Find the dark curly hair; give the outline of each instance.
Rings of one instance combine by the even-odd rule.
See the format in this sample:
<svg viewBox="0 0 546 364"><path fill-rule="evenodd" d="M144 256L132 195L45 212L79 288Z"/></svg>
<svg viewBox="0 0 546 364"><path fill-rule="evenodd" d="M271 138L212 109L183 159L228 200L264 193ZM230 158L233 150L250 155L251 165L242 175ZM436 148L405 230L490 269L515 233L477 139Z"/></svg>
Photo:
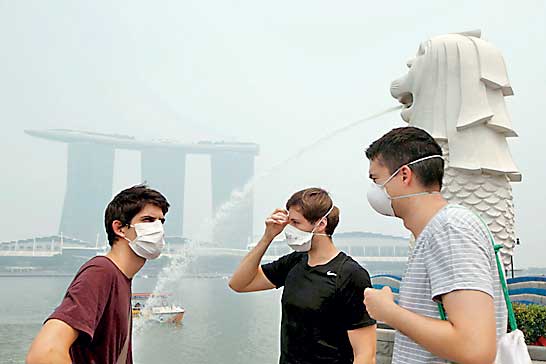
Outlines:
<svg viewBox="0 0 546 364"><path fill-rule="evenodd" d="M117 238L113 229L112 224L115 220L119 220L125 225L129 224L133 217L139 213L143 209L145 205L151 204L161 208L163 214L167 214L170 205L164 196L159 192L143 184L127 188L116 195L106 208L105 213L105 227L108 237L109 244L112 246Z"/></svg>

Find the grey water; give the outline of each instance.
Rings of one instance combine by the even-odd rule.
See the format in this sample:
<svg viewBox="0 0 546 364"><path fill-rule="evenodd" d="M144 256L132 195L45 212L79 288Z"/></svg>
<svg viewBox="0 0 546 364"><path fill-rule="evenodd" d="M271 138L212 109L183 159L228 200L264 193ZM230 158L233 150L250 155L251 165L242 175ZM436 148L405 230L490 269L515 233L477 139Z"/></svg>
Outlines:
<svg viewBox="0 0 546 364"><path fill-rule="evenodd" d="M275 290L266 292L246 294L237 294L229 290L226 279L218 278L181 278L174 287L170 288L171 299L185 308L186 312L182 325L178 327L166 324L150 324L138 335L133 335L133 355L135 364L157 364L180 363L202 364L211 363L239 364L274 363L278 360L279 347L280 291ZM0 277L0 364L23 363L27 351L32 340L39 330L42 322L60 302L72 277ZM134 278L133 283L133 292L149 292L157 283L155 279Z"/></svg>

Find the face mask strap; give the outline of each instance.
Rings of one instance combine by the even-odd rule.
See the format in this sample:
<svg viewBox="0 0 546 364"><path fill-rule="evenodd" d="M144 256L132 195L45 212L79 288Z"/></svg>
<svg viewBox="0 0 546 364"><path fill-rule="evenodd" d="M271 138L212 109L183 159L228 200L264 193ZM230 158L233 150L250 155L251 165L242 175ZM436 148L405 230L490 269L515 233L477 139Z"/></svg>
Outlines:
<svg viewBox="0 0 546 364"><path fill-rule="evenodd" d="M392 197L390 197L390 200L395 200L404 198L417 196L431 194L440 194L440 192L438 191L424 191L422 192L414 193L400 196Z"/></svg>
<svg viewBox="0 0 546 364"><path fill-rule="evenodd" d="M385 187L386 184L393 179L404 166L409 166L416 163L426 160L434 158L439 158L443 159L445 158L441 155L430 155L432 156L423 157L403 165L398 168L384 183L379 186L384 187Z"/></svg>
<svg viewBox="0 0 546 364"><path fill-rule="evenodd" d="M380 185L379 186L384 188L388 182L390 182L397 174L403 166L399 168L382 184Z"/></svg>
<svg viewBox="0 0 546 364"><path fill-rule="evenodd" d="M123 224L120 228L120 232L122 228L125 227L131 228L132 227L130 223L126 223L128 224ZM116 234L118 238L121 238L127 240L129 242L131 242L131 240L130 240L125 236L118 235ZM126 234L124 233L123 233L124 235Z"/></svg>
<svg viewBox="0 0 546 364"><path fill-rule="evenodd" d="M332 205L331 207L328 211L319 221L315 226L311 232L314 235L330 236L332 236L328 234L316 233L314 231L323 219L325 219L333 210L335 206L332 201Z"/></svg>
<svg viewBox="0 0 546 364"><path fill-rule="evenodd" d="M409 165L413 164L426 160L434 158L439 158L444 159L442 155L431 155L426 157L420 158L416 160L406 164L406 165L410 166Z"/></svg>
<svg viewBox="0 0 546 364"><path fill-rule="evenodd" d="M124 227L128 227L129 229L131 228L135 229L135 235L137 235L136 232L135 226L133 224L129 223L128 223L123 226ZM125 236L121 237L130 243L134 242L133 241L129 239Z"/></svg>
<svg viewBox="0 0 546 364"><path fill-rule="evenodd" d="M330 209L328 211L320 220L321 220L327 217L333 210L335 206L332 202L332 205Z"/></svg>

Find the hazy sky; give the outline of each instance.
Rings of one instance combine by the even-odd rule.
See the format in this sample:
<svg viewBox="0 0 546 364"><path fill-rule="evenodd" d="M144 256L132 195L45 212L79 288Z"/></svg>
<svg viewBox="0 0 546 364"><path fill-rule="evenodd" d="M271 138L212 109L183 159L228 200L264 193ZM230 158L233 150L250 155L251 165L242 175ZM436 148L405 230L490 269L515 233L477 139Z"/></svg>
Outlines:
<svg viewBox="0 0 546 364"><path fill-rule="evenodd" d="M257 174L264 171L304 146L342 126L397 104L389 93L390 82L405 72L405 61L415 54L419 43L431 36L480 28L484 38L499 47L504 54L515 95L507 101L519 139L511 140L512 154L523 175L523 182L514 185L517 231L522 243L516 254L517 265L546 266L544 219L546 212L543 184L546 180L543 109L546 80L546 7L543 0L513 1L416 1L412 2L318 1L97 1L0 1L0 122L2 127L0 197L0 241L56 233L65 189L66 145L30 138L23 129L67 128L135 135L140 138L171 138L191 142L205 140L251 141L261 145L261 154L256 160ZM365 195L368 188L367 162L362 151L369 143L394 127L405 125L396 112L357 127L329 141L258 182L255 193L255 235L261 232L265 215L284 202L297 189L315 185L328 189L343 213L338 231L370 231L396 235L407 235L399 220L379 216L369 208ZM206 156L188 156L187 167L185 229L188 236L197 236L202 219L210 217L210 164ZM114 192L140 181L139 156L135 152L119 151L116 156Z"/></svg>

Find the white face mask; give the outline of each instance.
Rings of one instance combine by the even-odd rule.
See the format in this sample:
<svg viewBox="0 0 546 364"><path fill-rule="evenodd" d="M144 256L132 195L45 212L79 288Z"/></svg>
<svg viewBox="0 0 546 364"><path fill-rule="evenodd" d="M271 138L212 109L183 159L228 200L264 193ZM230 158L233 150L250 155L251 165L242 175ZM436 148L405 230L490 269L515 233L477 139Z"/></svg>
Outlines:
<svg viewBox="0 0 546 364"><path fill-rule="evenodd" d="M367 193L367 198L369 203L374 210L383 215L390 216L396 216L392 206L392 200L393 200L422 195L433 194L439 194L438 190L432 192L426 191L392 197L387 193L385 186L389 182L396 176L403 166L401 166L382 184L372 183L370 189ZM433 158L444 158L440 155L433 155L418 159L407 164L407 166L426 160Z"/></svg>
<svg viewBox="0 0 546 364"><path fill-rule="evenodd" d="M315 235L330 236L329 234L315 233L314 231L323 219L327 217L333 209L334 205L330 209L315 225L315 226L311 232L301 231L303 230L298 229L291 225L286 225L284 230L285 236L287 243L294 251L299 252L306 252L310 250L313 236Z"/></svg>
<svg viewBox="0 0 546 364"><path fill-rule="evenodd" d="M135 254L145 259L155 259L159 257L165 245L164 236L164 230L162 222L159 220L152 222L135 224L129 226L135 228L136 238L132 241L124 237L129 243L129 245Z"/></svg>

